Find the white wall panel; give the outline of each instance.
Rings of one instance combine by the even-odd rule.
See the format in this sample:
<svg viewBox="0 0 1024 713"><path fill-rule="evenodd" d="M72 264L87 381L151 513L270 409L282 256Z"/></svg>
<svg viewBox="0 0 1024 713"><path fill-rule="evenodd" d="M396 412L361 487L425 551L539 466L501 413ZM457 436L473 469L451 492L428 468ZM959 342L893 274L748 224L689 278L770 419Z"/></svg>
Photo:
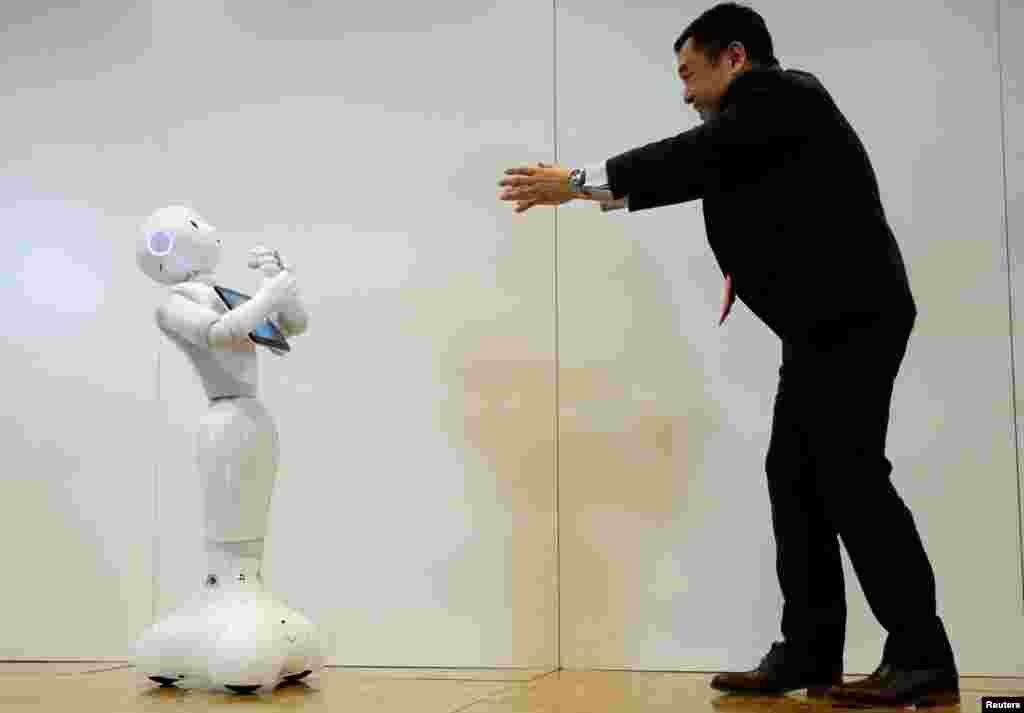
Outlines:
<svg viewBox="0 0 1024 713"><path fill-rule="evenodd" d="M153 82L149 9L124 2L79 8L47 8L32 4L6 4L0 11L0 110L4 125L0 137L0 254L5 274L0 286L5 318L0 357L5 406L0 413L0 442L7 462L0 483L0 551L4 561L0 658L124 658L137 632L149 621L153 605L152 541L155 356L156 339L142 324L152 318L145 281L133 263L138 206L150 204L163 188L158 170L166 128L158 108L165 98Z"/></svg>

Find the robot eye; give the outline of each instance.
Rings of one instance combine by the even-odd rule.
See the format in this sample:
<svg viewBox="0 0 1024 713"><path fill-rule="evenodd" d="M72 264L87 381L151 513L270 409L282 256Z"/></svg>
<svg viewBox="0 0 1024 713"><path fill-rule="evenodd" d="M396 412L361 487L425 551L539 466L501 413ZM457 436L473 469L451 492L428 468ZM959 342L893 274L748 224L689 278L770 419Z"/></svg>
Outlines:
<svg viewBox="0 0 1024 713"><path fill-rule="evenodd" d="M163 257L169 254L173 248L174 243L173 234L161 232L157 232L147 237L147 247L150 253L157 257Z"/></svg>
<svg viewBox="0 0 1024 713"><path fill-rule="evenodd" d="M281 620L281 623L284 624L286 623L286 620Z"/></svg>
<svg viewBox="0 0 1024 713"><path fill-rule="evenodd" d="M190 220L191 225L196 229L198 229L198 225L195 220Z"/></svg>

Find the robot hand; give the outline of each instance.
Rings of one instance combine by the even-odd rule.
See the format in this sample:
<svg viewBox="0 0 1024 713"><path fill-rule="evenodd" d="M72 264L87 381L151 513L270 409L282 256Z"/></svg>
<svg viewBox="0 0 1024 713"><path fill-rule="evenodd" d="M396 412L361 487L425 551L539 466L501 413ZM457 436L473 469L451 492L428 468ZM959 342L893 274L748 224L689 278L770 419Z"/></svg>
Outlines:
<svg viewBox="0 0 1024 713"><path fill-rule="evenodd" d="M284 270L295 273L292 265L286 265L278 250L271 250L261 245L250 250L248 265L251 268L260 270L263 274L265 278L272 278Z"/></svg>
<svg viewBox="0 0 1024 713"><path fill-rule="evenodd" d="M264 274L264 285L283 272L294 273L294 266L284 260L278 251L261 246L250 249L248 265L251 269L258 269ZM276 316L278 324L287 336L296 336L305 332L308 327L309 317L297 293L292 299L281 305Z"/></svg>

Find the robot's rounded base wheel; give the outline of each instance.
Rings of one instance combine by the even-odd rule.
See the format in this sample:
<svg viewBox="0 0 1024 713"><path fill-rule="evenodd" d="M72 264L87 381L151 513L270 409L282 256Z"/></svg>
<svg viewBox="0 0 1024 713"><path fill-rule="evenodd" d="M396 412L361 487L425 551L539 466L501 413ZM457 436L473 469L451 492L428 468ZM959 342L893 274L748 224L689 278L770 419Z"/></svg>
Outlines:
<svg viewBox="0 0 1024 713"><path fill-rule="evenodd" d="M164 676L151 676L148 678L163 687L172 687L179 681L185 678L184 675L180 675L176 678Z"/></svg>
<svg viewBox="0 0 1024 713"><path fill-rule="evenodd" d="M297 683L308 676L313 672L310 670L305 670L303 672L286 676L283 679L282 683L287 684L293 683Z"/></svg>

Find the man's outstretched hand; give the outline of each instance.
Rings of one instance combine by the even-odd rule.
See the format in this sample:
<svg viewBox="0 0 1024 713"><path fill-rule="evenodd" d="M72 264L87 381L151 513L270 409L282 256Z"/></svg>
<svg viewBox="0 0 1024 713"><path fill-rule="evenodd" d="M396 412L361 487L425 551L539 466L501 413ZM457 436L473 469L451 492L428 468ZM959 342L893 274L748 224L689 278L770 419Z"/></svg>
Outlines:
<svg viewBox="0 0 1024 713"><path fill-rule="evenodd" d="M575 198L585 198L583 194L574 191L569 183L570 169L551 164L539 163L535 166L528 166L505 169L505 177L498 184L505 189L499 196L501 200L516 202L515 213L521 213L535 206L554 206L561 205Z"/></svg>

